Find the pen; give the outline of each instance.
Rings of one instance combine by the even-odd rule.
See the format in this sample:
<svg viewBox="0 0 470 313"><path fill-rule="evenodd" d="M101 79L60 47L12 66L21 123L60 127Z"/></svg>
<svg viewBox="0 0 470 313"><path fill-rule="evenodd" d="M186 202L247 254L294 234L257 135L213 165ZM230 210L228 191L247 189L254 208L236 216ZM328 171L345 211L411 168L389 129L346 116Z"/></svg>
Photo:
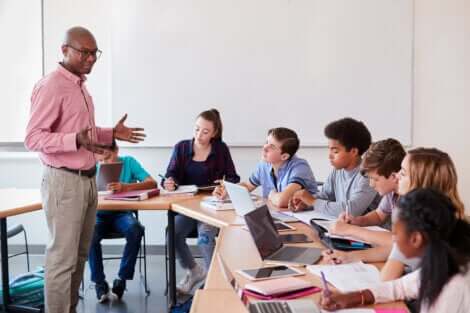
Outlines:
<svg viewBox="0 0 470 313"><path fill-rule="evenodd" d="M323 271L320 272L322 281L323 288L323 292L325 296L330 296L331 294L331 293L327 285L327 282L324 274Z"/></svg>
<svg viewBox="0 0 470 313"><path fill-rule="evenodd" d="M346 206L346 217L349 224L349 219L351 216L351 209L349 203L347 203Z"/></svg>

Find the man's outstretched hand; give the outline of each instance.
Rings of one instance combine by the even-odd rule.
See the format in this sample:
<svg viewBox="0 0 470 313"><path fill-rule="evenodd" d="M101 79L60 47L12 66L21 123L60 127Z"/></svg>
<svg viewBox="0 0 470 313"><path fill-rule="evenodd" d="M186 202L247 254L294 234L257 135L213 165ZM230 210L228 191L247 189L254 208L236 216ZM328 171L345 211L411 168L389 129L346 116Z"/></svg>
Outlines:
<svg viewBox="0 0 470 313"><path fill-rule="evenodd" d="M124 123L127 118L127 114L125 114L119 121L114 128L114 138L120 140L129 142L133 143L137 143L143 141L146 136L144 132L143 134L144 129L142 128L130 128L124 125Z"/></svg>

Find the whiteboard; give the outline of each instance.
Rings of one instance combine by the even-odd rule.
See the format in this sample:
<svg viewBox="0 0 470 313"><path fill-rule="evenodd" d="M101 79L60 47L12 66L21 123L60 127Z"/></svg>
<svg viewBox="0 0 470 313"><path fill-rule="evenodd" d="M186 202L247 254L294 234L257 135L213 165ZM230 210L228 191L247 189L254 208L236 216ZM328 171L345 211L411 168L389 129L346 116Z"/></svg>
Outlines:
<svg viewBox="0 0 470 313"><path fill-rule="evenodd" d="M42 41L41 0L0 0L0 36L2 43L0 50L0 66L2 73L0 77L1 104L0 125L0 142L23 142L30 109L30 99L34 84L42 77L42 60L43 56Z"/></svg>
<svg viewBox="0 0 470 313"><path fill-rule="evenodd" d="M151 146L171 146L182 139L191 137L195 118L199 112L215 106L221 113L224 125L224 141L233 146L251 146L263 144L268 128L283 126L297 130L303 146L321 146L327 144L322 129L331 121L348 116L364 121L370 129L374 139L394 137L406 144L411 144L412 102L413 0L138 0L114 1L111 10L111 76L112 119L116 120L125 113L129 113L129 124L143 126L148 136L145 144Z"/></svg>

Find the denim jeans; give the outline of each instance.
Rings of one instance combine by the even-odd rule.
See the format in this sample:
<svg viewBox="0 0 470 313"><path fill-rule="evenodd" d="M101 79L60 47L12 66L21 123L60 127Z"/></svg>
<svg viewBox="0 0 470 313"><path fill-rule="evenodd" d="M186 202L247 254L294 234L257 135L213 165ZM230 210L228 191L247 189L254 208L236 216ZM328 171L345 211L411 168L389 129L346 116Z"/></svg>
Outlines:
<svg viewBox="0 0 470 313"><path fill-rule="evenodd" d="M181 266L186 269L190 269L194 267L196 263L192 254L186 242L186 238L197 230L198 237L197 242L199 248L204 259L205 270L208 270L211 260L215 244L215 238L218 232L217 228L182 215L176 215L175 220L175 242L176 256Z"/></svg>
<svg viewBox="0 0 470 313"><path fill-rule="evenodd" d="M142 237L144 233L144 228L131 212L98 212L96 216L96 222L92 241L89 252L89 262L91 274L91 280L96 283L103 283L105 280L102 255L101 241L105 236L111 232L117 232L122 234L126 238L126 243L121 261L118 275L121 280L129 280L133 279L136 261L139 251Z"/></svg>

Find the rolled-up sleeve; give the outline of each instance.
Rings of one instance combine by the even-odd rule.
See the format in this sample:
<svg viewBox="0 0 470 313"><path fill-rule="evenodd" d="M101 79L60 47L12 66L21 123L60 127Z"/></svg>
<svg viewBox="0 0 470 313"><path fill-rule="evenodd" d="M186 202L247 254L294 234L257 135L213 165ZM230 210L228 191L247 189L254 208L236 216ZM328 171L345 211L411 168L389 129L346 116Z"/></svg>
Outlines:
<svg viewBox="0 0 470 313"><path fill-rule="evenodd" d="M263 163L261 162L259 162L254 172L250 175L249 180L249 181L253 186L257 186L261 185L261 179Z"/></svg>
<svg viewBox="0 0 470 313"><path fill-rule="evenodd" d="M316 193L318 191L316 182L312 171L308 163L304 162L298 164L292 168L291 173L287 182L287 184L296 183L298 184L312 193Z"/></svg>

